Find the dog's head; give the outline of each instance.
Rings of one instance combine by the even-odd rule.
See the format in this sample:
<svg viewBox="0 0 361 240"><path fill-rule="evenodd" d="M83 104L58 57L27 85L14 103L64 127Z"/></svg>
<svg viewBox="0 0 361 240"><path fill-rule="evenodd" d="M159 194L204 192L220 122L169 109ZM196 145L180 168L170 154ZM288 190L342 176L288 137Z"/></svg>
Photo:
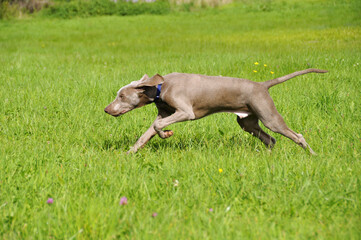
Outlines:
<svg viewBox="0 0 361 240"><path fill-rule="evenodd" d="M157 74L150 78L145 74L140 80L131 82L131 83L121 88L117 93L115 100L106 107L104 111L109 114L116 117L124 114L136 108L138 108L150 103L153 102L156 95L156 90L157 92L156 86L164 81L163 77Z"/></svg>

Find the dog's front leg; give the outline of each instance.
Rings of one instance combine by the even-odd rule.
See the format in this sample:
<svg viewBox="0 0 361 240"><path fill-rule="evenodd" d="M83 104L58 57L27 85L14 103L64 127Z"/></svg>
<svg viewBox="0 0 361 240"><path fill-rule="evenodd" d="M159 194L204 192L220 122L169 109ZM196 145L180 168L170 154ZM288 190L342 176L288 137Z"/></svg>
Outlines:
<svg viewBox="0 0 361 240"><path fill-rule="evenodd" d="M194 114L192 114L182 111L178 111L178 109L175 113L168 117L160 119L157 119L154 123L154 129L159 136L164 139L165 138L169 137L174 134L170 131L163 131L162 129L170 125L171 124L178 122L186 121L189 120L194 119Z"/></svg>
<svg viewBox="0 0 361 240"><path fill-rule="evenodd" d="M127 153L128 154L137 152L139 148L141 148L153 137L157 134L155 130L154 129L154 122L150 127L137 141L131 148Z"/></svg>
<svg viewBox="0 0 361 240"><path fill-rule="evenodd" d="M157 120L161 119L164 117L168 117L169 115L169 113L165 111L159 110L158 115L156 119L146 132L143 134L131 148L127 153L127 154L134 153L136 152L146 144L150 139L154 137L157 133L154 128L154 126ZM170 131L165 131L166 137L169 137L173 135L173 131L168 130Z"/></svg>

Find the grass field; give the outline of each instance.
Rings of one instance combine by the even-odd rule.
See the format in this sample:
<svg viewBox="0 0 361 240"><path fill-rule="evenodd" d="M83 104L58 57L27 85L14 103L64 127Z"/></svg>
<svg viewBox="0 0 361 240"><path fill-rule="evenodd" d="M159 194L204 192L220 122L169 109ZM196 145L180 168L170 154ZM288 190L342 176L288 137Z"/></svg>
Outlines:
<svg viewBox="0 0 361 240"><path fill-rule="evenodd" d="M361 91L361 22L356 1L294 1L270 2L266 9L257 4L235 4L212 10L206 10L193 13L175 13L163 16L105 17L65 20L36 18L0 22L0 238L9 239L360 239L361 233ZM138 153L131 155L124 154L156 117L155 105L150 105L126 114L120 118L113 118L103 112L104 107L113 100L120 87L147 74L165 74L176 71L247 78L256 81L264 81L299 70L312 67L330 70L327 74L310 74L293 79L270 90L276 105L289 127L302 134L318 155L312 156L288 139L271 132L278 142L271 153L259 141L240 129L233 114L218 114L196 121L176 124L169 127L176 134L165 141L156 136ZM120 205L119 200L125 196L128 200L128 205ZM51 204L46 204L49 198L55 201Z"/></svg>

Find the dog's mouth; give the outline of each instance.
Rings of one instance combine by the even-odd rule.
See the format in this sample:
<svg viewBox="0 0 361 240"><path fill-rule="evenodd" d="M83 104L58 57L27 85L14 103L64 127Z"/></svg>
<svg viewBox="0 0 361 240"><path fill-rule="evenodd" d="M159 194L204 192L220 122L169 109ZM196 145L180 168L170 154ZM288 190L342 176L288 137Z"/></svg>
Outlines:
<svg viewBox="0 0 361 240"><path fill-rule="evenodd" d="M120 113L112 115L112 116L117 117L118 117L130 111L128 108L128 110L126 109L127 110L122 110Z"/></svg>

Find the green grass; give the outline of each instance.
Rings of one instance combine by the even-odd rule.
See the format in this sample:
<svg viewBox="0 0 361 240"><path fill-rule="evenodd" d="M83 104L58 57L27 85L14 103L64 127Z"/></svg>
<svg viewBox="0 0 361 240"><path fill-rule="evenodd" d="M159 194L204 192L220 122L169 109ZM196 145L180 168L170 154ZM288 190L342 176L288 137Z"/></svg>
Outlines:
<svg viewBox="0 0 361 240"><path fill-rule="evenodd" d="M360 79L361 63L361 22L354 7L357 3L346 1L288 1L283 3L275 1L265 12L256 5L233 4L220 9L163 16L101 17L83 19L61 20L38 18L0 22L0 238L5 239L254 239L361 239L361 165L360 161L361 137ZM196 121L176 124L168 127L176 133L165 141L156 136L144 148L134 155L125 155L126 151L151 124L156 114L155 105L150 105L126 114L120 118L113 118L103 112L104 107L112 100L120 87L147 74L166 74L174 71L239 77L262 81L310 67L330 70L327 74L311 74L293 79L270 90L276 105L289 127L302 134L318 155L312 156L288 139L271 132L278 142L271 153L257 140L240 129L233 114L218 114ZM122 196L128 197L128 205L120 206L119 201ZM54 199L52 206L45 203L49 197ZM153 211L158 213L157 218L152 218ZM179 180L179 186L174 186L174 180Z"/></svg>

